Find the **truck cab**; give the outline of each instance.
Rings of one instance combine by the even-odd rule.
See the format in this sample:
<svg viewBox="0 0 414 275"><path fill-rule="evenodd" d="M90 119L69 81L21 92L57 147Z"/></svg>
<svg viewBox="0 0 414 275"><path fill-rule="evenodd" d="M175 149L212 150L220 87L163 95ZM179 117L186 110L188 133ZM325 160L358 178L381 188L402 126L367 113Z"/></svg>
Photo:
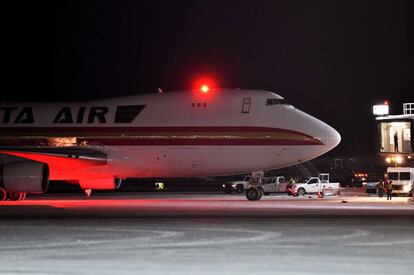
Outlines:
<svg viewBox="0 0 414 275"><path fill-rule="evenodd" d="M388 180L392 181L393 187L393 194L398 194L398 195L402 194L406 195L411 196L413 192L414 178L414 168L412 167L389 167L387 168Z"/></svg>
<svg viewBox="0 0 414 275"><path fill-rule="evenodd" d="M285 192L287 183L285 177L281 176L277 176L277 177L264 178L263 191L265 196L271 193L276 193Z"/></svg>
<svg viewBox="0 0 414 275"><path fill-rule="evenodd" d="M222 186L226 194L229 194L233 192L237 193L241 193L245 190L249 188L250 183L251 175L244 175L235 180L226 182Z"/></svg>

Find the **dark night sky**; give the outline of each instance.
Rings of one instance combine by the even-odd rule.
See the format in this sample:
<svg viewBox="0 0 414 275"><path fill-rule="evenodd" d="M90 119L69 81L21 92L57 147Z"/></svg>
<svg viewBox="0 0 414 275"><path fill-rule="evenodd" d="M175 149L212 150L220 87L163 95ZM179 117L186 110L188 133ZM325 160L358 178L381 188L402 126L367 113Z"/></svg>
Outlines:
<svg viewBox="0 0 414 275"><path fill-rule="evenodd" d="M7 72L2 89L2 100L77 100L151 92L156 92L158 87L168 90L190 89L192 81L198 75L210 75L215 77L222 88L250 88L272 90L282 95L299 108L334 126L342 135L342 144L330 154L348 155L372 153L373 147L373 120L371 114L371 105L389 99L394 113L401 113L402 102L414 102L413 71L413 7L407 1L181 1L63 1L16 3L7 6L3 9L7 16L3 20L3 43L7 46L3 53L3 66Z"/></svg>

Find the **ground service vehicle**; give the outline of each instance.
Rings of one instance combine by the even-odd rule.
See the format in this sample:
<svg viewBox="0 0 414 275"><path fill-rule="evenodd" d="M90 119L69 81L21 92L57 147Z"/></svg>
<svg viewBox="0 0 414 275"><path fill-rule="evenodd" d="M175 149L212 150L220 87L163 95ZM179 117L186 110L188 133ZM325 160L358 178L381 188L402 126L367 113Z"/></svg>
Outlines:
<svg viewBox="0 0 414 275"><path fill-rule="evenodd" d="M286 181L285 177L281 176L276 176L278 177L264 178L263 191L265 196L271 193L277 193L286 192L287 181Z"/></svg>
<svg viewBox="0 0 414 275"><path fill-rule="evenodd" d="M251 176L252 175L247 175L245 176L244 176L238 180L232 181L230 181L222 185L223 188L225 193L228 194L233 193L231 192L241 193L246 189L250 188L249 187Z"/></svg>
<svg viewBox="0 0 414 275"><path fill-rule="evenodd" d="M393 194L398 194L398 195L402 194L406 195L411 196L413 191L414 175L414 168L412 167L389 167L387 168L388 180L392 181L393 187Z"/></svg>
<svg viewBox="0 0 414 275"><path fill-rule="evenodd" d="M375 193L373 194L377 193L378 183L379 182L367 182L365 185L366 194L367 193Z"/></svg>
<svg viewBox="0 0 414 275"><path fill-rule="evenodd" d="M264 177L262 186L264 195L268 195L270 193L286 192L286 184L285 177L281 176L275 177ZM250 187L250 183L251 175L247 175L239 180L233 181L228 182L222 185L226 194L229 194L233 192L237 193L241 193L246 190Z"/></svg>
<svg viewBox="0 0 414 275"><path fill-rule="evenodd" d="M334 194L338 194L340 189L340 187L339 183L322 182L319 177L312 177L306 179L302 182L296 183L296 189L298 196L302 196L308 193L315 193Z"/></svg>

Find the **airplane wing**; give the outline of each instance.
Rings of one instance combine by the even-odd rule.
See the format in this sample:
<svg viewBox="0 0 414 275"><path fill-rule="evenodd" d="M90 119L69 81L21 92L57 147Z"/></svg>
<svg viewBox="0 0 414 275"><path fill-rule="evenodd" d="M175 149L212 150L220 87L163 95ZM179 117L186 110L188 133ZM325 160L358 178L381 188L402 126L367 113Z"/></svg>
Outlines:
<svg viewBox="0 0 414 275"><path fill-rule="evenodd" d="M107 164L107 155L101 151L90 148L74 147L0 147L0 156L5 155L18 157L48 164L50 169L61 170L77 169L103 165Z"/></svg>

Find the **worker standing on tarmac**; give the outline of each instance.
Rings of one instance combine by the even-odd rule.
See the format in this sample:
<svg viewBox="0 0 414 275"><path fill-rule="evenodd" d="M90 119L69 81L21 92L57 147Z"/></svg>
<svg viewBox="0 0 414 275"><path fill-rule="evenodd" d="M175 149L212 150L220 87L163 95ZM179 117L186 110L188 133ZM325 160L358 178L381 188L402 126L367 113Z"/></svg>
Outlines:
<svg viewBox="0 0 414 275"><path fill-rule="evenodd" d="M383 197L384 189L384 183L382 179L381 179L378 184L377 187L378 191L377 192L379 198L382 198Z"/></svg>
<svg viewBox="0 0 414 275"><path fill-rule="evenodd" d="M386 186L385 184L385 188L387 193L387 200L392 200L392 194L393 188L392 181L387 181Z"/></svg>
<svg viewBox="0 0 414 275"><path fill-rule="evenodd" d="M295 187L296 183L294 179L292 178L291 177L287 186L286 193L287 191L288 195L296 196L296 192Z"/></svg>

